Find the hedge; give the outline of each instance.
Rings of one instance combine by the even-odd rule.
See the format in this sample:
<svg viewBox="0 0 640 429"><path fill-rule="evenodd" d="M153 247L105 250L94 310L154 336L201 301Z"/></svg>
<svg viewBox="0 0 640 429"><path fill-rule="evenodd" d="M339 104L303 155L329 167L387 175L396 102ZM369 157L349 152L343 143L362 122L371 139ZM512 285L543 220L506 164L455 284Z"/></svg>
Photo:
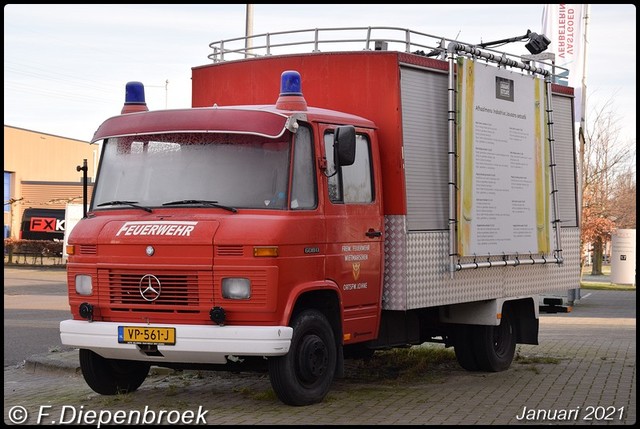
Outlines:
<svg viewBox="0 0 640 429"><path fill-rule="evenodd" d="M58 263L62 265L63 241L37 240L26 240L4 239L4 254L8 264L21 264L19 263L29 264L29 259L33 265L37 263L44 264L44 257L51 257L59 259Z"/></svg>

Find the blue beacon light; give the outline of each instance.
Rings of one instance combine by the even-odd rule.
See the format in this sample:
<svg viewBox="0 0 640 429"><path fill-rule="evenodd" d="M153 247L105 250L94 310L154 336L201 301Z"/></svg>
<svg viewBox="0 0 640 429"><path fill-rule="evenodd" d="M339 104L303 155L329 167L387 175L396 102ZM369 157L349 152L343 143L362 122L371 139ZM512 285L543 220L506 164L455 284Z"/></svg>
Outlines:
<svg viewBox="0 0 640 429"><path fill-rule="evenodd" d="M134 104L138 104L145 103L145 99L144 86L141 82L129 82L126 84L125 103Z"/></svg>
<svg viewBox="0 0 640 429"><path fill-rule="evenodd" d="M280 95L295 95L300 96L302 95L301 88L301 78L299 72L295 71L284 71L281 76L281 80Z"/></svg>
<svg viewBox="0 0 640 429"><path fill-rule="evenodd" d="M137 112L144 111L148 111L145 99L144 86L141 82L137 82L133 81L126 84L125 93L125 102L121 112L121 114Z"/></svg>
<svg viewBox="0 0 640 429"><path fill-rule="evenodd" d="M307 111L307 103L303 96L301 89L301 76L299 72L292 70L281 72L280 91L279 97L276 103L276 107L281 110L298 111Z"/></svg>

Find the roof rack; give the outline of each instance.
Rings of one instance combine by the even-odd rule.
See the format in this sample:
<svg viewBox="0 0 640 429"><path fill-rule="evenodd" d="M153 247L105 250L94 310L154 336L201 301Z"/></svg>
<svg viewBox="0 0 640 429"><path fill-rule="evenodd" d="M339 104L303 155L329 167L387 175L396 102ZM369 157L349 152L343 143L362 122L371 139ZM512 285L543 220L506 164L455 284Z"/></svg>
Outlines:
<svg viewBox="0 0 640 429"><path fill-rule="evenodd" d="M403 28L377 26L368 27L318 28L272 32L217 41L209 44L213 52L207 57L215 63L275 55L295 54L313 52L334 52L364 50L375 50L396 51L445 59L448 43L455 42L478 48L482 44L472 44ZM526 63L531 61L530 57L511 54L485 47L481 49L512 60ZM559 73L567 73L567 69L558 66L553 63L536 60L537 66L552 71L552 75Z"/></svg>

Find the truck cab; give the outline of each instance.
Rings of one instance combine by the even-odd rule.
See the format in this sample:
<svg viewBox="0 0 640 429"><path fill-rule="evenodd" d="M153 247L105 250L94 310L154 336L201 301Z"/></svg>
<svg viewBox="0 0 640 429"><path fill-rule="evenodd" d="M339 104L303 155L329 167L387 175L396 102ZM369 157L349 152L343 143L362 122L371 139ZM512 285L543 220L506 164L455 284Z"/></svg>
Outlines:
<svg viewBox="0 0 640 429"><path fill-rule="evenodd" d="M273 105L231 108L219 107L147 112L137 108L103 122L93 139L102 143L101 160L90 212L74 229L67 243L69 299L73 319L61 324L62 343L80 347L83 373L94 390L108 394L125 386L134 390L144 379L149 364L223 364L235 359L267 358L285 401L305 403L326 391L336 369L341 345L376 339L381 311L383 253L382 244L383 219L379 153L375 124L363 118L307 106L301 91L299 73L286 70L282 75L280 96ZM117 360L121 371L104 370ZM302 354L302 360L289 357Z"/></svg>

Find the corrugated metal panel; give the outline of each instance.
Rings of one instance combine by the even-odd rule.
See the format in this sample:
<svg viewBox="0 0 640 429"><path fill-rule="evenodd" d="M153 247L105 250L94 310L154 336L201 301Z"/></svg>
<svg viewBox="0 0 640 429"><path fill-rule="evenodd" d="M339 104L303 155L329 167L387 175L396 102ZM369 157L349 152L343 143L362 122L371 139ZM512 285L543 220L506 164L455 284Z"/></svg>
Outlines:
<svg viewBox="0 0 640 429"><path fill-rule="evenodd" d="M559 209L559 214L562 227L573 227L578 226L577 203L577 194L575 138L573 132L573 125L572 98L558 95L554 95L552 99L553 107L554 132L555 146L556 173L558 193Z"/></svg>
<svg viewBox="0 0 640 429"><path fill-rule="evenodd" d="M405 233L402 227L404 221L403 216L385 216L385 270L383 294L383 310L405 310L500 298L529 295L576 288L580 278L580 228L565 228L561 230L564 262L561 266L555 263L504 267L469 269L455 272L452 279L449 269L448 231L440 231Z"/></svg>
<svg viewBox="0 0 640 429"><path fill-rule="evenodd" d="M448 229L448 182L447 91L448 74L437 73L413 68L401 67L401 91L404 155L407 203L407 212L406 223L408 231Z"/></svg>
<svg viewBox="0 0 640 429"><path fill-rule="evenodd" d="M42 183L38 184L27 183L22 182L22 205L26 207L43 208L65 208L67 202L81 203L83 194L82 188L82 184L74 185L62 185L58 184L54 185ZM89 198L93 186L89 186L88 191Z"/></svg>
<svg viewBox="0 0 640 429"><path fill-rule="evenodd" d="M406 226L408 231L448 230L448 178L447 75L409 67L401 67L401 92L405 173L406 183L407 207ZM575 157L575 145L573 131L572 99L566 96L553 95L555 151L556 159L556 176L558 180L559 212L563 227L577 227L577 199Z"/></svg>
<svg viewBox="0 0 640 429"><path fill-rule="evenodd" d="M17 219L21 220L24 210L29 207L36 208L65 209L67 202L82 203L82 197L83 193L81 184L76 185L72 184L67 185L39 183L30 183L22 182L22 192L21 197L23 198L20 203L18 212L16 213ZM89 185L88 190L88 203L90 203L93 185ZM16 235L19 228L16 231Z"/></svg>

